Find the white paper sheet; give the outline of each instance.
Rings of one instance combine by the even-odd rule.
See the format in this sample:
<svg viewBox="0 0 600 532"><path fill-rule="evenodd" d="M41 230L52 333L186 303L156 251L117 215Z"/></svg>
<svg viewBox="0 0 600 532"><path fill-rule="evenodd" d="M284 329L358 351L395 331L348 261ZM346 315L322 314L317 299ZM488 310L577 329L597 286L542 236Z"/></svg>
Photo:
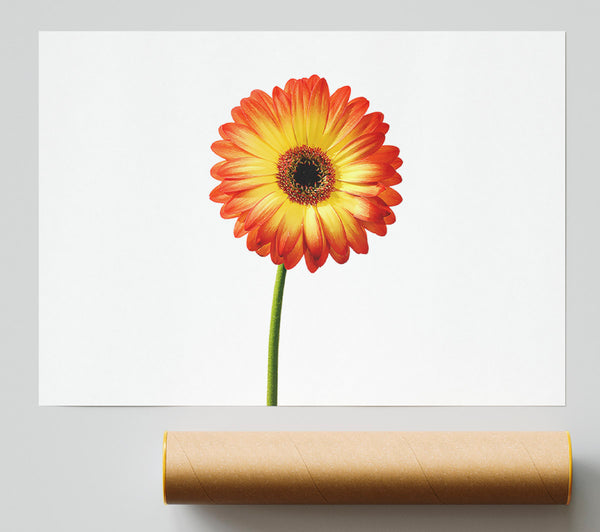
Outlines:
<svg viewBox="0 0 600 532"><path fill-rule="evenodd" d="M560 32L205 32L41 32L40 37L40 270L40 404L107 405L260 405L265 403L267 339L275 265L247 250L243 241L233 238L233 220L223 220L207 195L216 184L208 170L220 159L209 150L220 124L230 121L230 109L257 87L267 92L291 78L320 74L333 89L350 84L353 96L364 96L391 126L386 141L401 148L403 183L396 187L405 201L394 210L398 218L385 237L369 236L370 251L338 266L331 260L314 275L301 264L287 273L281 331L279 401L283 405L563 405L565 400L565 84L564 33Z"/></svg>

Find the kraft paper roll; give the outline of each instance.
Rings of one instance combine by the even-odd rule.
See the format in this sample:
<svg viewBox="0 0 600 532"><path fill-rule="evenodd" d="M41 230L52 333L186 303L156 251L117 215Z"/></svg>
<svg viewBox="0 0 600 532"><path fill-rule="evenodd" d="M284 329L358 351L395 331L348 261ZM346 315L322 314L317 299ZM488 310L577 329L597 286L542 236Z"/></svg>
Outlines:
<svg viewBox="0 0 600 532"><path fill-rule="evenodd" d="M167 432L164 437L163 478L165 503L194 504L569 504L571 491L572 465L570 435L566 432Z"/></svg>

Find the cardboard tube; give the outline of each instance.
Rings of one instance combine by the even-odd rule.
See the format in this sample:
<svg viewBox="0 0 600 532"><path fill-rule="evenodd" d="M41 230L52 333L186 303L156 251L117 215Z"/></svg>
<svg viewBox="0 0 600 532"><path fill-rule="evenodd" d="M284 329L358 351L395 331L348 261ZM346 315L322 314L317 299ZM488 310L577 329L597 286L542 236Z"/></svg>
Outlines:
<svg viewBox="0 0 600 532"><path fill-rule="evenodd" d="M164 440L163 463L164 503L195 504L568 504L570 499L572 470L570 435L566 432L166 432Z"/></svg>

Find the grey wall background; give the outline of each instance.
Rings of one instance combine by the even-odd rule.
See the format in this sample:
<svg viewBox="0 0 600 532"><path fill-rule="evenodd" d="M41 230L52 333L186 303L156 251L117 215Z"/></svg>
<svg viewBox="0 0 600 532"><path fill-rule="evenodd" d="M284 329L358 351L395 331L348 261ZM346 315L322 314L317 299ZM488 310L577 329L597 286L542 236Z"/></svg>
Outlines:
<svg viewBox="0 0 600 532"><path fill-rule="evenodd" d="M334 531L393 530L462 532L469 531L596 531L600 529L600 418L598 380L600 365L600 258L598 232L600 226L598 153L600 112L598 63L600 6L596 1L519 0L487 1L402 0L393 3L379 0L336 2L305 1L296 5L272 1L202 3L194 0L81 1L75 0L5 2L1 4L0 165L0 390L2 478L0 485L1 529L9 531L102 531L106 530L185 531ZM270 408L86 408L37 406L37 30L107 30L278 29L490 30L567 30L567 407ZM164 430L571 430L574 448L573 503L568 507L517 506L445 507L394 506L268 507L163 507L161 489L161 437Z"/></svg>

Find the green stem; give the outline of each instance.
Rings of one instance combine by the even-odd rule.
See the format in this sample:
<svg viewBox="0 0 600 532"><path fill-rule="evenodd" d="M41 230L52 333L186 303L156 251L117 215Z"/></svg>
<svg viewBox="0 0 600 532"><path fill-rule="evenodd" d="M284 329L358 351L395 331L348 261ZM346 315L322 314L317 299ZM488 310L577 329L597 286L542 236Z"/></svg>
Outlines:
<svg viewBox="0 0 600 532"><path fill-rule="evenodd" d="M278 357L281 315L283 294L286 274L286 270L283 264L278 266L276 276L272 303L270 327L268 357L267 394L267 406L277 406L278 382Z"/></svg>

